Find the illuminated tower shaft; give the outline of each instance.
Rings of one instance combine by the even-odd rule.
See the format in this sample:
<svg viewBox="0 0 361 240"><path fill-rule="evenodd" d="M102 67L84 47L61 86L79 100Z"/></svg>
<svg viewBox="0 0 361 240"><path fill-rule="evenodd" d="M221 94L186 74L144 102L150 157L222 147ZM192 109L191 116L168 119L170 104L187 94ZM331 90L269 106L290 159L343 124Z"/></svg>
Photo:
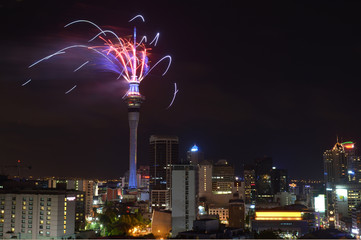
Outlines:
<svg viewBox="0 0 361 240"><path fill-rule="evenodd" d="M128 108L128 116L130 133L130 137L129 158L129 189L133 189L137 188L137 178L136 174L137 162L137 131L139 119L139 108Z"/></svg>
<svg viewBox="0 0 361 240"><path fill-rule="evenodd" d="M140 106L144 98L139 93L139 91L134 91L133 93L131 90L126 98L128 107L128 117L130 134L129 157L129 189L137 189L137 131L139 120L139 114ZM133 88L138 88L139 83L130 83L130 90Z"/></svg>

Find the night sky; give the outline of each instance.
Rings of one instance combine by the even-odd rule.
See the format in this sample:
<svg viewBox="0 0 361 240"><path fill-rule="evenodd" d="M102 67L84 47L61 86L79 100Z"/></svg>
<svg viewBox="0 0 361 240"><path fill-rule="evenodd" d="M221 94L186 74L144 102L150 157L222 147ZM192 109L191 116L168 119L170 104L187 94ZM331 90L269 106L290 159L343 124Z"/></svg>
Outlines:
<svg viewBox="0 0 361 240"><path fill-rule="evenodd" d="M64 28L67 23L80 19L89 20L106 29L112 29L121 37L130 36L135 24L139 35L153 36L159 31L160 37L157 46L152 48L150 58L153 63L167 54L172 55L173 61L168 73L160 76L166 64L161 65L140 84L141 93L147 97L142 106L138 131L139 164L147 164L149 138L151 134L176 135L180 137L180 158L185 158L187 150L196 143L209 160L228 159L240 174L242 163L251 163L255 157L272 156L275 167L288 169L290 177L322 179L322 153L334 146L338 135L340 140L361 142L360 100L361 58L361 3L342 1L209 1L24 1L6 1L0 4L1 49L0 60L0 165L13 165L19 159L33 168L22 172L36 176L69 176L109 178L122 176L128 167L128 127L127 108L122 98L126 90L124 81L116 80L117 75L97 70L91 64L76 72L72 71L92 56L83 50L70 51L28 69L30 64L69 45L85 43L98 32L90 24L80 24ZM173 96L174 81L179 89L174 105L166 110ZM141 13L147 22L128 22L132 17ZM4 174L16 174L15 168L1 168ZM78 87L68 94L63 94L75 85ZM20 86L31 78L31 82L24 87Z"/></svg>

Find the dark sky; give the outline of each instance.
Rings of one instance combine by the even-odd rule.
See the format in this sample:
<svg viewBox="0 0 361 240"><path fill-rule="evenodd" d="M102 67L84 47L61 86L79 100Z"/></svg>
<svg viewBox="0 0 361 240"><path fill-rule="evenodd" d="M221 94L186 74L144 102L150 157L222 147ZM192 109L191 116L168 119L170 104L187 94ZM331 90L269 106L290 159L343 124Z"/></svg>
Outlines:
<svg viewBox="0 0 361 240"><path fill-rule="evenodd" d="M322 153L334 145L336 138L360 142L361 130L360 118L361 36L361 3L342 1L112 1L3 1L0 5L1 44L0 67L0 159L2 165L12 165L19 159L33 168L26 173L39 176L119 177L128 169L128 128L127 109L122 97L126 90L125 83L116 79L116 75L99 71L88 66L77 72L72 71L90 56L84 51L74 50L50 59L28 70L30 64L69 45L86 43L96 32L90 25L80 24L64 29L67 23L80 19L89 20L106 29L113 29L121 37L130 35L133 27L137 26L138 34L152 36L160 32L159 44L152 49L150 58L153 63L168 53L174 59L168 73L162 77L161 72L167 64L161 65L141 83L141 93L147 97L142 106L139 130L139 164L148 162L148 142L151 134L167 134L180 136L180 157L184 158L187 151L195 142L210 160L227 159L240 171L242 164L252 162L255 157L272 156L275 167L288 169L290 177L322 179ZM173 106L165 110L172 98L174 81L178 84L179 91ZM139 13L146 19L145 23L127 21ZM2 168L5 173L14 174L14 168ZM77 88L69 94L63 94L76 84ZM20 86L31 78L31 82L24 87Z"/></svg>

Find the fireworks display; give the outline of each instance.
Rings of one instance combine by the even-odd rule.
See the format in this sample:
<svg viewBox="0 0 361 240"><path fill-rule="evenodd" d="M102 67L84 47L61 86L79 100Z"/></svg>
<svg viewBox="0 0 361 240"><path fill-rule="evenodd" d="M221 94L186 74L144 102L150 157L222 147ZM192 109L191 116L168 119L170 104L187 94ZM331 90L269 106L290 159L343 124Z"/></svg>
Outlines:
<svg viewBox="0 0 361 240"><path fill-rule="evenodd" d="M168 64L161 76L166 74L171 64L172 58L168 55L163 57L152 66L149 65L148 52L152 49L146 46L147 40L147 36L143 36L139 42L137 42L137 34L135 26L133 36L134 37L128 39L120 37L112 31L107 29L103 29L91 21L85 20L76 20L64 26L64 27L68 27L74 24L81 23L87 23L97 28L99 32L85 44L74 45L68 46L37 61L30 65L28 68L31 68L44 61L61 54L64 54L68 51L74 48L84 48L97 53L100 57L100 61L94 63L99 67L100 66L103 71L113 72L118 74L117 79L125 79L129 84L129 88L124 97L131 96L141 95L139 91L139 84L157 65L163 61L167 60ZM159 39L159 33L157 33L154 38L150 41L149 46L156 46ZM91 61L87 59L84 63L74 69L73 72L77 72ZM174 82L175 89L172 100L167 108L169 108L173 103L178 90L176 85ZM139 19L145 21L143 16L138 15L129 20L129 22ZM97 39L101 39L102 44L96 45L88 45ZM65 92L66 95L76 88L76 84L72 88ZM21 85L25 86L31 81L29 80Z"/></svg>

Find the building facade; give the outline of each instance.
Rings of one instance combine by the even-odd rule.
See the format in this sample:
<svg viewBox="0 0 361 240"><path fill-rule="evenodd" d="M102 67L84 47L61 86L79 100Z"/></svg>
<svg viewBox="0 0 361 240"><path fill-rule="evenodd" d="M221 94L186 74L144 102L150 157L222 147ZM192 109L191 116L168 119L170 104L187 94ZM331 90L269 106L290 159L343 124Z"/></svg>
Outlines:
<svg viewBox="0 0 361 240"><path fill-rule="evenodd" d="M58 238L74 238L75 223L76 199L77 192L72 191L52 190L21 190L13 191L9 190L5 191L0 191L0 238L40 239L45 238L51 239Z"/></svg>
<svg viewBox="0 0 361 240"><path fill-rule="evenodd" d="M150 138L150 168L149 173L150 177L149 181L149 185L151 193L151 198L154 196L159 196L160 194L165 192L165 196L164 198L166 202L164 207L161 205L164 203L157 203L155 199L151 199L152 205L155 204L159 206L159 208L171 209L171 194L172 178L171 174L172 170L172 164L178 162L179 151L178 142L179 142L178 137L174 136L166 136L152 135ZM161 191L158 193L153 195L152 191Z"/></svg>
<svg viewBox="0 0 361 240"><path fill-rule="evenodd" d="M193 226L193 221L196 220L197 214L197 186L196 182L197 178L197 166L193 165L173 165L172 176L172 235L176 236L179 232L191 230Z"/></svg>

